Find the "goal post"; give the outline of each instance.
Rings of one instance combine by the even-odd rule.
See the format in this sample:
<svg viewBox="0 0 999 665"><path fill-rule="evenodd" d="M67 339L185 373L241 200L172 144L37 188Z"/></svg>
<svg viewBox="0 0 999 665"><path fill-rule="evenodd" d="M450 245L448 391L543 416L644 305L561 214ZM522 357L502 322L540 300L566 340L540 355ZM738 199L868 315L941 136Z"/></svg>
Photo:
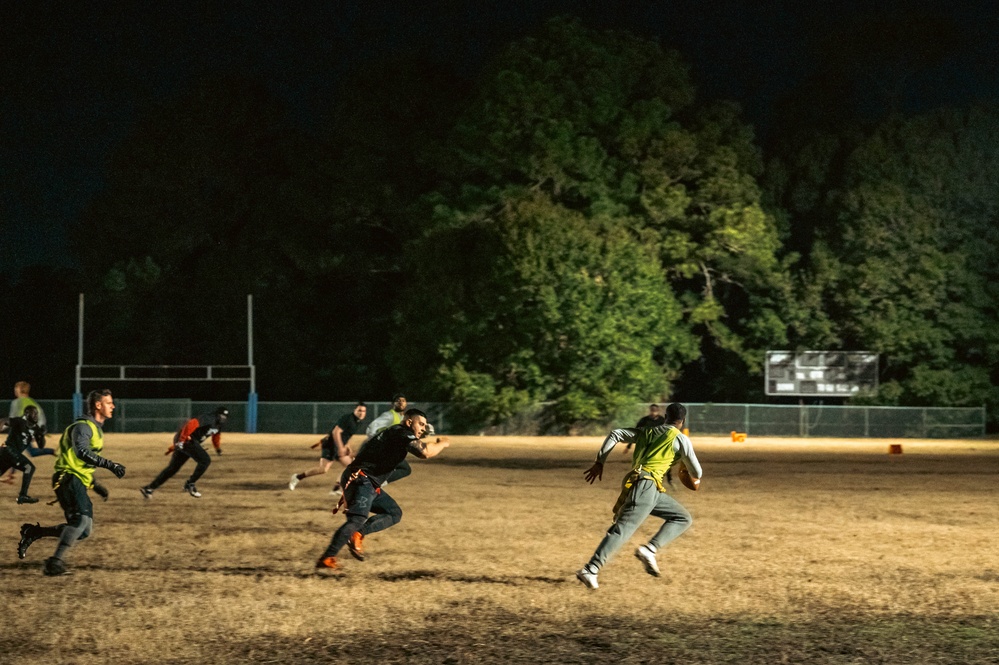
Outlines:
<svg viewBox="0 0 999 665"><path fill-rule="evenodd" d="M83 382L104 382L244 382L248 384L246 419L246 431L254 434L257 430L258 395L256 389L256 373L253 358L253 306L252 295L247 295L247 326L248 362L244 365L221 364L213 365L167 364L163 365L84 364L84 293L79 293L79 311L78 354L75 377L75 391L73 397L74 417L80 417L84 412Z"/></svg>

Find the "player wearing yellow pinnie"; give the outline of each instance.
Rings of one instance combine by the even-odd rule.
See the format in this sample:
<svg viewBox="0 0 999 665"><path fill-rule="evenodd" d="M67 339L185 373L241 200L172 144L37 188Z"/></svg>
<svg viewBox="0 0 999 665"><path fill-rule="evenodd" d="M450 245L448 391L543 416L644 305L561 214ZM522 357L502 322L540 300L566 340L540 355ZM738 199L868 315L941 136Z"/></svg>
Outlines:
<svg viewBox="0 0 999 665"><path fill-rule="evenodd" d="M695 487L699 484L702 471L690 441L681 431L687 410L682 404L672 403L667 407L665 415L666 423L656 427L641 429L635 428L613 430L605 439L594 463L584 474L585 480L591 484L602 477L604 463L615 446L622 441L635 444L631 470L624 478L620 495L614 507L614 521L588 563L576 573L577 578L590 589L598 588L597 574L607 562L631 537L640 525L651 515L664 519L663 525L648 543L639 547L635 553L649 575L659 576L660 572L656 559L656 552L683 533L693 523L689 512L669 494L663 481L672 465L682 462L689 471Z"/></svg>

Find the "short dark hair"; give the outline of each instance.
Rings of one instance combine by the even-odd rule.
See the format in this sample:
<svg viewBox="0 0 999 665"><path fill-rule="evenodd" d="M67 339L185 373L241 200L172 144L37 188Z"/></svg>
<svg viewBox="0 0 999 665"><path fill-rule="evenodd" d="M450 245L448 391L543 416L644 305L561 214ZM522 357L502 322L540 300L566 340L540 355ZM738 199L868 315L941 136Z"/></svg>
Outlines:
<svg viewBox="0 0 999 665"><path fill-rule="evenodd" d="M392 397L391 401L394 402L399 399L402 398L402 399L406 399L405 395L402 393L397 393L392 396Z"/></svg>
<svg viewBox="0 0 999 665"><path fill-rule="evenodd" d="M686 407L680 403L670 403L667 407L665 413L665 418L668 423L681 422L686 419L687 411Z"/></svg>
<svg viewBox="0 0 999 665"><path fill-rule="evenodd" d="M107 388L103 389L99 389L90 391L87 396L86 403L87 414L92 415L95 413L96 405L101 401L104 396L111 396L112 394L111 390Z"/></svg>
<svg viewBox="0 0 999 665"><path fill-rule="evenodd" d="M363 401L358 401L355 406L355 408L360 406L367 407L366 403Z"/></svg>
<svg viewBox="0 0 999 665"><path fill-rule="evenodd" d="M421 416L427 418L426 413L419 409L413 408L407 410L404 415L406 419L410 419Z"/></svg>
<svg viewBox="0 0 999 665"><path fill-rule="evenodd" d="M649 405L649 409L659 409L659 405L657 403L653 403Z"/></svg>

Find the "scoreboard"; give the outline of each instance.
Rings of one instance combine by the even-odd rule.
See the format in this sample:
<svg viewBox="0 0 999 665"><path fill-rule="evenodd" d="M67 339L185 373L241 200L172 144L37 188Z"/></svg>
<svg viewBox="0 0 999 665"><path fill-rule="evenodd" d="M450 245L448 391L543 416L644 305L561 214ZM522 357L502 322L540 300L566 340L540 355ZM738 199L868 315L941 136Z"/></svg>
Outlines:
<svg viewBox="0 0 999 665"><path fill-rule="evenodd" d="M772 396L829 397L849 397L861 392L876 392L878 385L878 354L865 351L784 351L775 350L766 352L765 379L765 393Z"/></svg>

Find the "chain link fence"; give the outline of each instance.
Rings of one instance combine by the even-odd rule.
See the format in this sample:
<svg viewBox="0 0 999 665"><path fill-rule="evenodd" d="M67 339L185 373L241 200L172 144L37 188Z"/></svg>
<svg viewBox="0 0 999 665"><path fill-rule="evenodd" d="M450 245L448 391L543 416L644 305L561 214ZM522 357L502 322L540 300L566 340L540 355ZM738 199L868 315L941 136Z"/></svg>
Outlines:
<svg viewBox="0 0 999 665"><path fill-rule="evenodd" d="M986 432L986 408L958 408L688 403L687 426L692 435L728 435L734 431L759 436L838 438L982 438ZM176 399L116 399L116 412L105 428L110 432L174 432L189 418L213 411L221 403ZM341 416L352 411L357 402L259 402L257 431L263 433L326 434ZM423 410L438 432L456 434L540 435L557 432L547 423L544 405L540 405L501 424L483 429L458 428L450 403L411 402L409 406ZM56 433L69 425L73 418L72 400L38 400L47 417L49 432ZM647 412L648 404L637 404L606 426L593 426L577 433L602 434L614 427L631 427ZM244 431L247 407L245 402L226 402L230 415L228 427L229 431ZM368 414L365 423L391 408L391 402L367 402Z"/></svg>

